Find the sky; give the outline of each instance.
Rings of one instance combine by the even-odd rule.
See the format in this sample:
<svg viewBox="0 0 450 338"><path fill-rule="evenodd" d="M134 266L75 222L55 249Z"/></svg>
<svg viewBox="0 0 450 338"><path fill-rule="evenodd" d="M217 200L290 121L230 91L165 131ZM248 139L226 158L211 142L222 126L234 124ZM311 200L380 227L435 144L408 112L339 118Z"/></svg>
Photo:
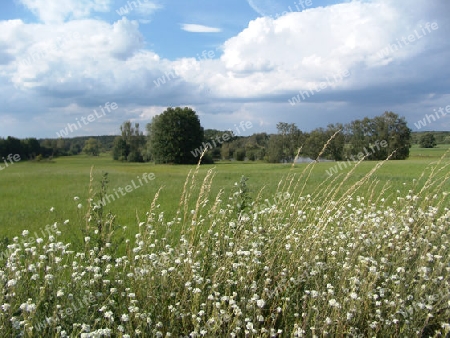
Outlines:
<svg viewBox="0 0 450 338"><path fill-rule="evenodd" d="M160 114L168 107L190 107L196 111L204 129L232 130L246 122L251 122L252 127L239 132L245 135L262 132L275 133L277 122L294 123L303 131L378 115L390 110L405 118L413 131L436 130L450 130L450 4L448 0L367 0L355 1L321 0L73 0L0 0L0 136L48 138L120 134L120 124L128 120L139 124L142 131L155 115Z"/></svg>

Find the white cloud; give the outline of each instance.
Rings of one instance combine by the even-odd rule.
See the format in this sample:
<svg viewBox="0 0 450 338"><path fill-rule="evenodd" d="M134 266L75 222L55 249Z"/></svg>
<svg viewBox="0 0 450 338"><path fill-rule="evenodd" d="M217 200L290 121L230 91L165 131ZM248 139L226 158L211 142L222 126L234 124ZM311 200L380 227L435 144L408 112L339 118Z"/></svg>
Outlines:
<svg viewBox="0 0 450 338"><path fill-rule="evenodd" d="M110 10L110 6L111 0L60 0L56 1L40 0L17 0L31 11L44 22L61 22L67 19L77 19L89 17L92 12L106 12Z"/></svg>
<svg viewBox="0 0 450 338"><path fill-rule="evenodd" d="M266 17L251 21L246 29L224 43L221 64L205 69L202 75L192 80L205 82L214 89L215 94L228 97L251 97L268 95L285 92L309 89L313 85L318 85L327 78L348 71L353 75L349 78L336 84L335 88L348 88L351 83L354 87L369 68L382 66L378 52L401 37L412 33L421 22L434 19L426 12L404 14L404 2L395 3L383 0L372 2L353 2L289 13L277 19ZM429 35L393 54L389 62L413 58L435 42L438 34L430 33ZM224 68L219 72L220 67Z"/></svg>
<svg viewBox="0 0 450 338"><path fill-rule="evenodd" d="M86 87L94 79L99 82L103 82L108 79L112 80L111 85L115 82L112 73L120 73L128 68L123 62L140 53L143 43L143 39L137 22L128 20L125 17L111 25L100 21L89 20L75 21L63 24L55 25L46 24L26 25L22 23L10 22L3 23L5 30L10 32L8 42L15 51L17 58L16 67L12 76L12 82L19 87L51 86L54 82L65 87L68 83L77 83L77 86ZM149 58L146 62L157 60L155 53L144 53ZM28 39L20 39L20 43L15 42L16 36L24 36Z"/></svg>
<svg viewBox="0 0 450 338"><path fill-rule="evenodd" d="M182 24L182 29L189 32L205 33L214 32L212 33L221 32L221 29L219 28L211 27L198 24Z"/></svg>
<svg viewBox="0 0 450 338"><path fill-rule="evenodd" d="M62 6L51 4L46 14L44 1L21 0L42 11L40 24L27 24L20 20L0 21L0 101L4 102L2 117L8 117L8 129L24 130L16 114L31 114L44 133L52 136L66 123L78 116L64 114L71 111L81 117L106 102L117 102L120 108L115 114L90 127L98 134L96 127L116 131L124 119L145 123L168 106L187 105L197 108L203 122L224 130L244 119L265 130L280 120L291 121L298 115L322 125L326 114L349 110L349 105L369 100L371 94L381 87L388 89L407 83L431 82L446 69L447 59L444 54L429 52L429 48L448 48L448 30L445 25L445 5L430 5L424 0L417 0L412 7L406 0L377 0L370 2L353 2L289 13L276 19L265 17L251 21L246 29L223 43L221 56L203 59L187 58L168 60L145 48L154 42L144 41L138 21L130 20L125 17L113 23L91 19L83 19L61 22L56 21L82 16L110 5L108 1L88 2L97 6L67 12ZM300 90L305 90L329 77L347 69L352 75L319 93L302 105L291 107L287 101ZM378 52L426 23L437 20L440 28L383 59L379 57ZM217 32L221 29L201 25L185 24L182 29L192 32ZM156 88L154 81L172 71L178 75ZM64 5L77 6L78 2L63 0ZM343 121L346 117L337 116L331 122ZM427 106L439 98L439 92L434 99L426 101ZM360 91L364 91L368 97L360 98ZM417 94L412 100L421 101ZM388 102L385 106L398 108ZM419 111L417 119L425 113ZM18 63L9 62L14 57ZM87 128L82 132L92 132Z"/></svg>

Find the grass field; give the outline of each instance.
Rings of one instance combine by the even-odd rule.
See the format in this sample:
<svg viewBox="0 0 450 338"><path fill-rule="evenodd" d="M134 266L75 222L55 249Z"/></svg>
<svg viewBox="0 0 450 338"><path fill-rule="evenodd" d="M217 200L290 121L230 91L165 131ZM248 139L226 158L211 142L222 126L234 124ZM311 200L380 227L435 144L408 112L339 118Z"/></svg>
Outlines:
<svg viewBox="0 0 450 338"><path fill-rule="evenodd" d="M69 219L71 225L67 233L75 234L73 227L82 226L87 204L90 170L93 165L97 188L103 172L107 172L109 176L109 190L112 194L116 188L124 188L144 173L154 173L156 178L139 188L118 198L105 207L115 213L119 224L135 230L137 215L144 217L157 190L162 187L159 197L160 210L164 212L167 218L174 217L176 212L187 175L196 166L181 166L114 162L108 154L99 157L83 156L57 158L51 162L19 162L0 172L0 199L1 203L0 222L0 238L16 236L25 228L33 232L55 221L62 222ZM234 183L239 181L242 175L247 177L251 196L255 198L264 186L261 196L272 203L280 180L292 170L292 164L273 164L249 162L221 162L214 165L207 165L200 167L203 173L214 166L216 173L211 192L214 197L222 188L227 196L233 191ZM374 174L373 179L380 179L379 187L390 180L389 192L407 191L411 183L427 170L431 163L436 162L450 146L441 145L433 149L412 148L410 158L405 161L391 161L386 163ZM315 164L304 191L305 194L312 193L329 176L325 171L336 163L325 162ZM362 162L345 184L349 186L362 177L375 166L377 162ZM308 164L296 164L293 172L301 172ZM338 171L344 175L351 169L349 168ZM80 197L80 201L74 201L75 196ZM84 208L76 208L80 202ZM48 211L53 207L55 212Z"/></svg>
<svg viewBox="0 0 450 338"><path fill-rule="evenodd" d="M223 162L212 166L174 166L118 163L106 156L59 158L52 162L25 162L12 165L1 172L1 197L0 232L5 237L0 258L0 336L7 337L320 337L446 337L450 332L450 211L449 158L443 157L447 147L428 150L413 148L408 161L365 162L340 170L331 176L325 173L337 163L280 164ZM105 195L101 172L108 172L110 194L126 188L126 194L103 206L96 204L95 192ZM139 181L145 173L153 173L156 178L137 188L129 186L133 179ZM241 176L249 178L244 185Z"/></svg>

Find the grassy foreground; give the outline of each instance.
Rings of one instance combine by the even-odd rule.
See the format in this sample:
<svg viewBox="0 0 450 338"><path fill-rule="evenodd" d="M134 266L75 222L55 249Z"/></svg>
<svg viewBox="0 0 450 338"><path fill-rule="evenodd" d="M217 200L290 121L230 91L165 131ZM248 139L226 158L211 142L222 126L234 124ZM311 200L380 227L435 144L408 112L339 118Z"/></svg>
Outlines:
<svg viewBox="0 0 450 338"><path fill-rule="evenodd" d="M0 172L0 240L6 237L9 241L26 229L33 233L40 234L48 223L70 221L70 225L63 231L62 238L72 242L81 236L79 230L83 223L83 217L87 211L87 204L90 170L94 165L95 182L99 182L103 171L109 174L109 190L112 194L115 189L124 188L145 173L155 173L155 179L108 204L105 209L114 212L118 224L129 227L130 235L137 231L136 216L145 217L145 213L159 188L163 187L159 195L158 203L168 219L174 217L180 198L186 176L194 166L177 166L114 162L108 154L100 157L79 156L58 158L51 162L19 162ZM242 175L249 178L248 182L251 198L256 199L262 188L261 197L273 203L278 183L291 168L291 164L281 164L222 162L212 166L201 166L206 170L214 167L216 172L212 192L214 197L221 188L227 196L231 193L234 183L239 181ZM439 148L431 149L412 148L410 159L403 161L393 161L385 163L371 178L380 180L380 188L389 180L389 188L384 197L389 200L395 198L397 189L403 194L407 193L408 186L424 172L429 171L430 164L438 160L449 147L440 144ZM337 164L324 162L316 164L309 175L305 193L312 193L328 176L326 171ZM344 186L348 187L369 172L376 163L372 162L365 162L360 164L346 181ZM297 164L294 169L300 173L307 164ZM345 175L351 167L338 171ZM74 197L79 197L79 201L74 201ZM80 203L82 208L77 208ZM53 207L54 212L49 211Z"/></svg>
<svg viewBox="0 0 450 338"><path fill-rule="evenodd" d="M240 165L253 182L269 185L268 192L248 192L244 181L234 186L235 176L219 177L220 168L201 167L188 174L187 180L179 181L189 167L176 167L170 173L180 194L164 197L171 200L167 214L163 206L164 191L153 186L153 201L146 196L147 213L139 213L134 228L125 230L109 209L116 209L113 205L99 206L94 203L107 192L93 180L90 186L80 185L73 177L84 164L67 168L64 190L67 199L51 206L56 209L28 225L48 223L37 239L27 230L15 238L0 261L0 279L4 287L0 297L0 331L4 337L202 337L301 337L305 336L398 337L443 337L450 332L450 269L448 160L433 162L413 158L389 168L390 163L364 163L352 172L348 170L327 178L323 169L333 164L302 165L296 166ZM129 208L137 209L130 198L145 191L138 189L112 203L127 202ZM118 165L108 169L111 176L122 177L124 186L130 180ZM127 166L135 177L144 170L157 173L158 167ZM72 232L80 238L78 243L68 244L65 233ZM65 222L68 199L74 209L74 217ZM282 173L282 179L273 177L273 170ZM423 176L414 173L422 164ZM86 202L73 196L88 196ZM383 175L391 177L391 181L383 180ZM43 170L59 163L42 166ZM54 193L63 196L59 188ZM172 189L167 179L167 188Z"/></svg>

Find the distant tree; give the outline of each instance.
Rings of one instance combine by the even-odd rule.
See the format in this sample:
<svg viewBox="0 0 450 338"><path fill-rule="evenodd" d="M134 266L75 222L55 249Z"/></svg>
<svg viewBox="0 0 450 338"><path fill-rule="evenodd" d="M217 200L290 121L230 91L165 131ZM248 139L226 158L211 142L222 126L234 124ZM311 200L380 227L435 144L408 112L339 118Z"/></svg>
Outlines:
<svg viewBox="0 0 450 338"><path fill-rule="evenodd" d="M403 160L409 157L409 153L411 145L411 130L407 125L407 123L404 117L400 117L396 114L392 112L385 112L384 114L378 117L374 118L374 122L377 136L372 138L371 143L373 143L375 138L379 140L379 141L386 140L389 145L385 148L381 148L374 152L372 157L369 159L382 160L395 151L395 152L391 159L396 160Z"/></svg>
<svg viewBox="0 0 450 338"><path fill-rule="evenodd" d="M420 139L420 147L423 148L433 148L437 145L435 137L432 133L427 133L423 135L422 135Z"/></svg>
<svg viewBox="0 0 450 338"><path fill-rule="evenodd" d="M135 123L133 127L131 121L125 121L120 128L121 132L121 136L116 137L114 140L113 150L112 148L113 159L118 160L132 162L144 162L144 155L146 155L145 142L145 137L139 128L139 123Z"/></svg>
<svg viewBox="0 0 450 338"><path fill-rule="evenodd" d="M223 143L221 149L221 158L224 160L229 160L230 158L230 144L228 143Z"/></svg>
<svg viewBox="0 0 450 338"><path fill-rule="evenodd" d="M302 133L294 123L279 122L276 126L278 133L275 135L270 135L270 138L266 133L258 134L257 138L258 142L254 142L259 145L264 144L265 150L259 153L261 155L265 157L266 161L274 163L281 162L289 162L293 161L300 147L305 143L306 135Z"/></svg>
<svg viewBox="0 0 450 338"><path fill-rule="evenodd" d="M98 156L99 154L99 142L94 138L89 138L89 139L85 141L85 145L83 149L83 150L86 154L94 156Z"/></svg>
<svg viewBox="0 0 450 338"><path fill-rule="evenodd" d="M351 155L355 156L359 153L368 154L367 159L372 160L385 160L389 155L395 151L391 159L395 160L399 160L408 158L411 145L411 129L407 127L406 121L404 117L401 118L396 114L392 112L386 112L382 115L371 119L366 117L362 120L356 120L351 122L347 127L349 134L350 145L347 156ZM382 147L378 146L370 150L374 144L379 144L383 141L387 141L387 147Z"/></svg>
<svg viewBox="0 0 450 338"><path fill-rule="evenodd" d="M321 151L326 143L328 139L326 131L322 128L317 128L310 132L305 144L304 150L305 154L309 156L312 159L317 159Z"/></svg>
<svg viewBox="0 0 450 338"><path fill-rule="evenodd" d="M244 161L246 156L246 152L245 149L241 148L238 148L234 153L234 159L238 161Z"/></svg>
<svg viewBox="0 0 450 338"><path fill-rule="evenodd" d="M266 161L272 163L277 163L281 162L284 158L283 147L283 136L276 134L272 134L269 139L267 147L266 157Z"/></svg>
<svg viewBox="0 0 450 338"><path fill-rule="evenodd" d="M35 138L28 138L22 141L23 147L24 155L26 155L28 159L34 159L39 153L40 155L40 146L39 141Z"/></svg>
<svg viewBox="0 0 450 338"><path fill-rule="evenodd" d="M367 117L362 120L355 120L351 122L347 125L348 138L349 146L345 155L347 157L355 156L359 153L364 153L364 149L369 149L371 140L374 138L374 134L373 125L368 117Z"/></svg>
<svg viewBox="0 0 450 338"><path fill-rule="evenodd" d="M269 139L269 135L266 133L257 133L248 137L245 144L246 154L249 159L253 161L265 159L264 158L266 154L266 150Z"/></svg>
<svg viewBox="0 0 450 338"><path fill-rule="evenodd" d="M338 123L335 125L330 123L325 131L325 135L328 143L328 145L325 150L324 155L327 158L332 160L339 161L343 160L344 156L345 137L344 134L344 126ZM335 135L333 139L330 138Z"/></svg>
<svg viewBox="0 0 450 338"><path fill-rule="evenodd" d="M195 111L187 107L183 108L179 107L174 108L169 107L162 114L154 116L149 127L148 144L152 157L156 163L193 164L199 162L199 157L195 155L195 150L201 147L204 140L204 131L201 126L200 121Z"/></svg>

